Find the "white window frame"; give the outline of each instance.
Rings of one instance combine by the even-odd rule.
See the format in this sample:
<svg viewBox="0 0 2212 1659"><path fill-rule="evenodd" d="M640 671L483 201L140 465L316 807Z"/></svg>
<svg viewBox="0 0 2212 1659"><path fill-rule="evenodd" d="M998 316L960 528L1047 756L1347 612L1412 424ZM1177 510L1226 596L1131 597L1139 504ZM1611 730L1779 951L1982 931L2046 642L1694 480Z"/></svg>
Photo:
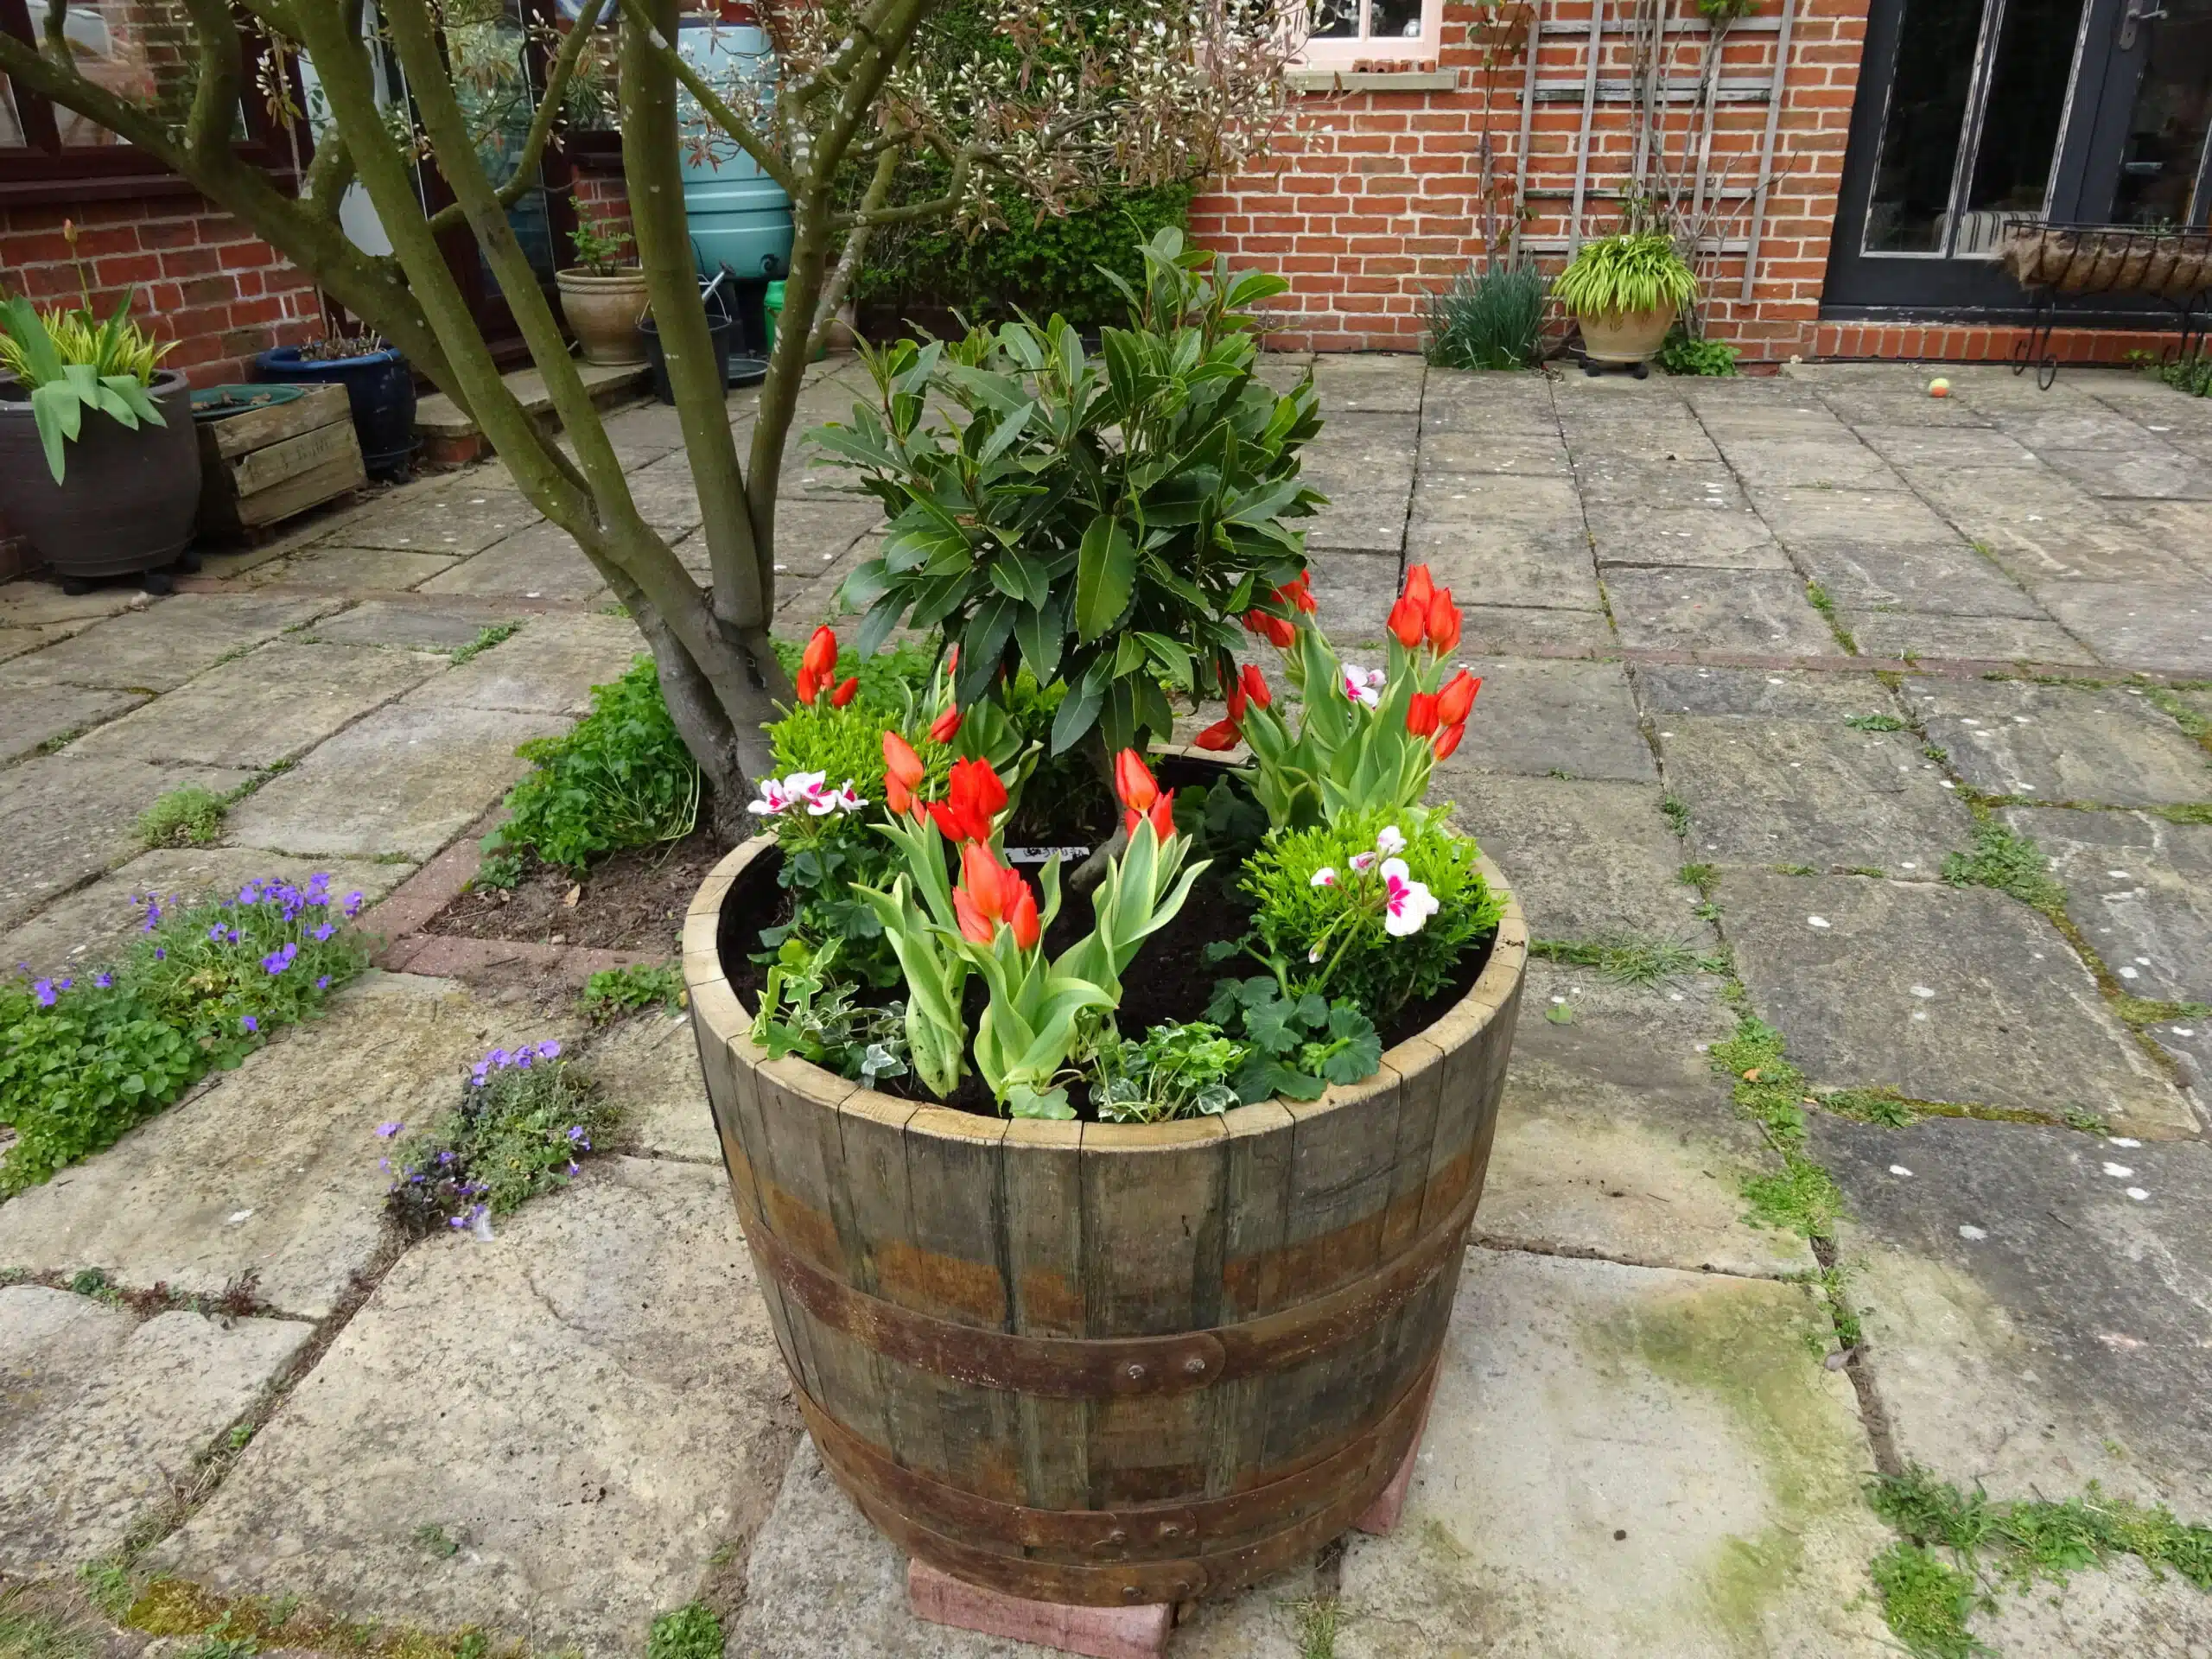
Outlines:
<svg viewBox="0 0 2212 1659"><path fill-rule="evenodd" d="M1294 67L1347 69L1360 62L1395 64L1409 62L1437 63L1440 59L1443 0L1422 0L1421 34L1417 36L1375 37L1366 35L1372 0L1351 0L1358 5L1363 33L1357 36L1321 38L1308 36L1295 59Z"/></svg>

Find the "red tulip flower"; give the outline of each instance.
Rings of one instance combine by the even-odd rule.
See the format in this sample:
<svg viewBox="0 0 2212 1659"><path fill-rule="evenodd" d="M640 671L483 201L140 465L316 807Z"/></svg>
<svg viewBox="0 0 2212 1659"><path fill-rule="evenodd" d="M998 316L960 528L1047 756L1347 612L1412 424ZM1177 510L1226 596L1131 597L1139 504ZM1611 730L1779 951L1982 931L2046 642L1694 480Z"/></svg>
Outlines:
<svg viewBox="0 0 2212 1659"><path fill-rule="evenodd" d="M989 841L995 817L1006 805L1008 798L1005 786L987 760L963 759L953 763L946 800L930 804L929 810L945 838L958 843Z"/></svg>
<svg viewBox="0 0 2212 1659"><path fill-rule="evenodd" d="M1000 865L984 843L971 841L962 850L962 880L951 893L963 938L979 944L991 944L1001 921L1011 927L1017 947L1025 950L1035 946L1041 933L1041 921L1033 893L1024 878L1009 868Z"/></svg>
<svg viewBox="0 0 2212 1659"><path fill-rule="evenodd" d="M1256 664L1246 664L1242 671L1241 688L1251 703L1263 709L1268 708L1272 701L1271 692L1262 671Z"/></svg>
<svg viewBox="0 0 2212 1659"><path fill-rule="evenodd" d="M834 708L844 708L851 702L857 693L860 684L857 676L847 678L836 685L831 695L831 703Z"/></svg>
<svg viewBox="0 0 2212 1659"><path fill-rule="evenodd" d="M1248 630L1266 638L1279 649L1287 649L1295 641L1296 630L1289 621L1255 608L1245 614L1243 623Z"/></svg>
<svg viewBox="0 0 2212 1659"><path fill-rule="evenodd" d="M1480 678L1461 669L1440 690L1436 699L1436 709L1439 723L1444 727L1463 724L1468 716L1482 683Z"/></svg>
<svg viewBox="0 0 2212 1659"><path fill-rule="evenodd" d="M887 730L882 735L881 747L886 766L885 783L887 803L893 814L904 815L915 810L917 791L925 777L925 767L917 753L899 734Z"/></svg>
<svg viewBox="0 0 2212 1659"><path fill-rule="evenodd" d="M1401 596L1410 601L1426 613L1434 590L1430 570L1425 563L1409 567Z"/></svg>
<svg viewBox="0 0 2212 1659"><path fill-rule="evenodd" d="M1427 637L1431 649L1439 656L1447 655L1458 647L1461 636L1461 613L1452 601L1451 589L1446 588L1436 589L1430 602L1426 620Z"/></svg>
<svg viewBox="0 0 2212 1659"><path fill-rule="evenodd" d="M1249 701L1248 696L1241 683L1231 683L1226 699L1228 723L1240 728L1246 715Z"/></svg>
<svg viewBox="0 0 2212 1659"><path fill-rule="evenodd" d="M941 743L950 743L957 734L963 720L962 711L956 706L951 706L937 717L928 729L928 735L932 741Z"/></svg>
<svg viewBox="0 0 2212 1659"><path fill-rule="evenodd" d="M1445 728L1433 741L1433 750L1435 759L1440 760L1448 758L1458 747L1465 728L1464 722Z"/></svg>
<svg viewBox="0 0 2212 1659"><path fill-rule="evenodd" d="M1425 692L1415 691L1412 696L1406 716L1406 729L1415 736L1429 736L1437 730L1439 723L1439 696Z"/></svg>
<svg viewBox="0 0 2212 1659"><path fill-rule="evenodd" d="M1225 719L1208 727L1197 734L1192 741L1200 749L1216 752L1225 751L1234 747L1240 737L1239 728L1233 719Z"/></svg>
<svg viewBox="0 0 2212 1659"><path fill-rule="evenodd" d="M1162 842L1173 834L1172 806L1173 791L1162 791L1135 749L1123 749L1115 760L1115 792L1126 808L1125 830L1133 838L1141 821L1149 819Z"/></svg>
<svg viewBox="0 0 2212 1659"><path fill-rule="evenodd" d="M1310 588L1310 572L1301 571L1296 580L1276 588L1276 596L1281 602L1307 614L1314 613L1318 608L1318 602Z"/></svg>
<svg viewBox="0 0 2212 1659"><path fill-rule="evenodd" d="M831 681L836 664L838 649L835 631L825 625L817 628L804 651L796 688L800 703L811 706Z"/></svg>
<svg viewBox="0 0 2212 1659"><path fill-rule="evenodd" d="M1409 596L1402 595L1393 603L1387 620L1388 630L1402 646L1410 650L1421 644L1427 632L1427 611Z"/></svg>

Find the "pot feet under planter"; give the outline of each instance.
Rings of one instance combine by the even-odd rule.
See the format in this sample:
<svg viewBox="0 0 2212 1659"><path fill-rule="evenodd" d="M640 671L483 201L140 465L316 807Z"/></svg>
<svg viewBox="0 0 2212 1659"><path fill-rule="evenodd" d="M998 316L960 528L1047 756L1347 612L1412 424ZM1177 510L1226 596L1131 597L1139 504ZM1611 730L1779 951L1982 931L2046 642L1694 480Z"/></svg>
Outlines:
<svg viewBox="0 0 2212 1659"><path fill-rule="evenodd" d="M909 1609L919 1619L1054 1649L1092 1659L1154 1659L1163 1652L1175 1621L1171 1604L1157 1603L1126 1607L1077 1606L1030 1599L969 1584L914 1558L908 1567ZM1384 1536L1395 1530L1402 1516L1426 1427L1426 1405L1422 1422L1390 1483L1353 1524L1354 1531Z"/></svg>

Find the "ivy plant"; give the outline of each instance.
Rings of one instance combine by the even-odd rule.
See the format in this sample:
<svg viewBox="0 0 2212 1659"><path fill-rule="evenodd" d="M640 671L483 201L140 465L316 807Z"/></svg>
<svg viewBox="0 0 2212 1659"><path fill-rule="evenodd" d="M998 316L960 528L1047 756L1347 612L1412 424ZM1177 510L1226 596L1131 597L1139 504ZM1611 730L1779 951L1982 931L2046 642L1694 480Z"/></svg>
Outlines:
<svg viewBox="0 0 2212 1659"><path fill-rule="evenodd" d="M1304 534L1293 524L1325 499L1301 480L1300 450L1321 425L1310 378L1281 395L1258 378L1255 307L1287 287L1273 274L1230 272L1224 259L1186 247L1172 227L1143 245L1144 288L1112 277L1130 306L1131 327L1105 330L1094 355L1069 321L1014 321L953 341L901 342L865 356L879 399L811 435L829 459L855 468L891 518L882 553L846 579L843 602L867 613L856 643L865 658L899 626L940 630L958 652L957 702L964 709L1025 664L1040 686L1065 681L1050 740L1057 754L1097 730L1106 753L1167 737L1173 718L1168 692L1221 697L1234 678L1241 616L1255 608L1281 612L1275 591L1305 569Z"/></svg>

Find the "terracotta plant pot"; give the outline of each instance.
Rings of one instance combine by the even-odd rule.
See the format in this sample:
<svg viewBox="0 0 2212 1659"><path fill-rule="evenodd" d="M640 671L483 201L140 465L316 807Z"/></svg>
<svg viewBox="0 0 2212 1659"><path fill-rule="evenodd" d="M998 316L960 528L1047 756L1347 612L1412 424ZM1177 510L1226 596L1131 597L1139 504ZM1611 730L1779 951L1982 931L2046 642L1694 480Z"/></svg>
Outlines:
<svg viewBox="0 0 2212 1659"><path fill-rule="evenodd" d="M192 540L200 489L200 464L187 378L176 371L161 371L148 390L168 424L130 429L103 412L86 411L79 437L65 445L65 479L57 486L46 461L26 391L10 377L0 377L0 516L64 580L84 580L156 570L176 562Z"/></svg>
<svg viewBox="0 0 2212 1659"><path fill-rule="evenodd" d="M1657 354L1678 315L1675 308L1661 307L1643 312L1608 317L1578 314L1585 354L1597 363L1617 365L1645 364Z"/></svg>
<svg viewBox="0 0 2212 1659"><path fill-rule="evenodd" d="M577 267L557 271L556 281L565 316L587 364L620 366L645 364L647 353L637 327L649 305L643 270L629 268L611 276L596 276Z"/></svg>
<svg viewBox="0 0 2212 1659"><path fill-rule="evenodd" d="M1376 1076L1305 1104L1272 1101L1155 1125L997 1119L876 1092L795 1058L769 1062L722 965L750 949L778 894L776 842L762 836L722 860L691 906L683 942L691 1018L734 1200L800 1411L830 1471L879 1529L918 1559L972 1585L1049 1603L1122 1606L1229 1593L1283 1569L1348 1528L1385 1490L1418 1440L1497 1124L1527 958L1527 927L1512 899L1471 990L1436 1023L1387 1052Z"/></svg>

